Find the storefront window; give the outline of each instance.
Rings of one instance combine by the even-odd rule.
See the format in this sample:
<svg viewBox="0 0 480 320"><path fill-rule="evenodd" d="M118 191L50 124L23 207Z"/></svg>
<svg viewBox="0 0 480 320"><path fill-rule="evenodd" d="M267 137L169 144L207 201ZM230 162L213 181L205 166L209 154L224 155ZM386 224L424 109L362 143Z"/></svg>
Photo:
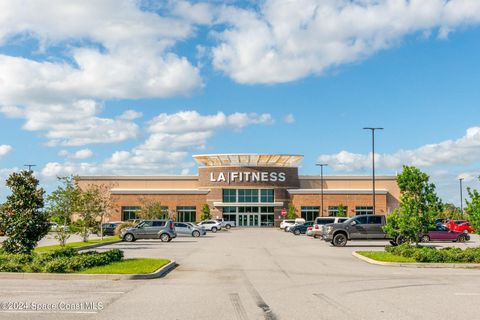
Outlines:
<svg viewBox="0 0 480 320"><path fill-rule="evenodd" d="M261 194L261 202L264 203L270 203L274 202L274 190L272 189L262 189L260 190Z"/></svg>
<svg viewBox="0 0 480 320"><path fill-rule="evenodd" d="M320 211L320 207L318 206L302 206L301 209L301 217L307 221L312 221L318 216L319 216Z"/></svg>
<svg viewBox="0 0 480 320"><path fill-rule="evenodd" d="M260 207L260 212L263 213L274 213L274 207Z"/></svg>
<svg viewBox="0 0 480 320"><path fill-rule="evenodd" d="M355 211L356 215L360 215L373 214L373 207L371 206L357 206L355 209Z"/></svg>
<svg viewBox="0 0 480 320"><path fill-rule="evenodd" d="M223 202L232 203L236 202L237 201L236 196L236 189L223 189Z"/></svg>
<svg viewBox="0 0 480 320"><path fill-rule="evenodd" d="M140 209L140 207L136 206L126 206L121 208L122 214L122 221L125 221L137 219L137 213Z"/></svg>
<svg viewBox="0 0 480 320"><path fill-rule="evenodd" d="M238 212L241 213L258 213L259 211L259 207L238 207Z"/></svg>
<svg viewBox="0 0 480 320"><path fill-rule="evenodd" d="M258 189L238 189L238 202L243 203L241 202L246 203L244 202L251 203L258 202L259 200L259 193Z"/></svg>
<svg viewBox="0 0 480 320"><path fill-rule="evenodd" d="M177 207L177 222L196 222L196 207L194 206L180 206L182 207Z"/></svg>
<svg viewBox="0 0 480 320"><path fill-rule="evenodd" d="M338 206L329 206L328 208L328 212L329 216L338 216L339 210L338 211ZM348 207L344 206L343 208L343 212L344 216L347 216L348 211Z"/></svg>

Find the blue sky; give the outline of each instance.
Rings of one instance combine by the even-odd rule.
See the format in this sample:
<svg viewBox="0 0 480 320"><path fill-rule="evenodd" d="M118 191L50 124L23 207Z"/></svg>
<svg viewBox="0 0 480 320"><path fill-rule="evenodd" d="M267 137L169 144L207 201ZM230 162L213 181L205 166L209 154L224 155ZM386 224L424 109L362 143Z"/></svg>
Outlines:
<svg viewBox="0 0 480 320"><path fill-rule="evenodd" d="M46 10L41 9L46 2L32 0L24 11L15 1L5 2L0 26L0 175L2 179L27 163L33 163L38 177L49 190L54 187L56 175L77 174L196 174L196 168L190 155L200 153L292 153L306 155L301 168L301 174L317 174L316 161L329 162L328 175L370 174L370 137L363 126L383 126L385 130L377 134L378 174L396 174L403 164L418 166L430 174L444 200L458 203L458 177L464 177L466 186L478 187L480 156L480 113L478 84L480 80L480 3L451 0L358 2L305 0L301 3L269 0L253 5L237 2L144 1L140 9L135 1L107 1L59 3ZM1 197L8 192L2 187Z"/></svg>

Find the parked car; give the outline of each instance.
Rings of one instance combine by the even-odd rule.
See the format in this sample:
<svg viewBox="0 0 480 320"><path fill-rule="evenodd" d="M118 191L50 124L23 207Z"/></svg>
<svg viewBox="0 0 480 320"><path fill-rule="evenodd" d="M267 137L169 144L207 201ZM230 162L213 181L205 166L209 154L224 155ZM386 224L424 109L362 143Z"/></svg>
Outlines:
<svg viewBox="0 0 480 320"><path fill-rule="evenodd" d="M215 220L206 220L201 222L197 225L204 227L206 231L210 231L214 233L216 233L219 229L220 231L222 227L221 223Z"/></svg>
<svg viewBox="0 0 480 320"><path fill-rule="evenodd" d="M390 240L392 244L398 244L402 243L402 238L398 237L394 239L389 236L383 231L383 227L386 223L386 219L384 215L360 215L351 218L342 223L329 224L325 226L325 230L323 236L324 240L332 243L334 246L341 247L345 246L349 240Z"/></svg>
<svg viewBox="0 0 480 320"><path fill-rule="evenodd" d="M206 234L206 233L205 229L198 226L193 226L189 224L181 222L175 222L174 225L177 235L186 235L195 237L199 237Z"/></svg>
<svg viewBox="0 0 480 320"><path fill-rule="evenodd" d="M185 222L185 224L187 224L193 227L199 228L205 231L206 231L205 226L201 226L197 224L190 222Z"/></svg>
<svg viewBox="0 0 480 320"><path fill-rule="evenodd" d="M139 239L159 239L163 242L170 242L174 237L175 239L177 235L174 228L174 224L172 220L169 219L165 220L144 220L134 227L121 229L121 235L122 240L129 242L135 241Z"/></svg>
<svg viewBox="0 0 480 320"><path fill-rule="evenodd" d="M282 229L286 231L285 229L289 226L293 225L295 224L295 220L293 219L289 219L287 220L282 220L282 222L280 224L280 229Z"/></svg>
<svg viewBox="0 0 480 320"><path fill-rule="evenodd" d="M291 228L295 226L304 224L306 221L305 219L301 218L296 218L294 224L286 227L284 231L289 232L291 231Z"/></svg>
<svg viewBox="0 0 480 320"><path fill-rule="evenodd" d="M432 230L427 233L420 236L420 242L440 241L466 242L466 241L470 240L470 236L466 233L450 230L446 227L441 225L437 225L434 230Z"/></svg>
<svg viewBox="0 0 480 320"><path fill-rule="evenodd" d="M222 224L221 225L221 226L227 228L225 229L230 229L232 227L236 227L236 222L234 221L227 221L222 218L218 218L220 219L214 219Z"/></svg>
<svg viewBox="0 0 480 320"><path fill-rule="evenodd" d="M348 220L350 218L346 217L317 217L315 220L313 227L312 225L312 230L310 234L308 234L312 236L315 238L322 238L324 230L323 231L325 225L333 223L342 223Z"/></svg>
<svg viewBox="0 0 480 320"><path fill-rule="evenodd" d="M113 222L103 223L102 226L103 236L109 235L110 236L116 235L115 234L115 230L118 225L122 223L120 222L117 221ZM99 229L97 235L100 236L101 236L100 230Z"/></svg>
<svg viewBox="0 0 480 320"><path fill-rule="evenodd" d="M61 225L58 224L54 222L49 224L49 231L53 232L57 232L64 229L67 231L69 230L69 226Z"/></svg>
<svg viewBox="0 0 480 320"><path fill-rule="evenodd" d="M307 231L308 227L310 227L313 225L314 221L308 221L302 224L296 225L290 227L290 232L291 232L295 235L305 234Z"/></svg>
<svg viewBox="0 0 480 320"><path fill-rule="evenodd" d="M469 222L464 220L449 220L445 225L448 229L454 231L459 232L470 233L474 233L475 231L469 224Z"/></svg>

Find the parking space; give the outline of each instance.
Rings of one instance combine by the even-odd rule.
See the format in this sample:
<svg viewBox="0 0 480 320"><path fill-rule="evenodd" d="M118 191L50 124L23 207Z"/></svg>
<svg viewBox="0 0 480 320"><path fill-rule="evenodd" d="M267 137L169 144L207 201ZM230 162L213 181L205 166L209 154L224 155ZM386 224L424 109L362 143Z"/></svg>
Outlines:
<svg viewBox="0 0 480 320"><path fill-rule="evenodd" d="M255 229L234 229L198 238L181 237L167 243L151 240L115 244L102 249L117 248L124 250L126 257L162 257L176 260L180 266L164 278L147 281L14 281L0 280L0 293L2 301L10 297L34 299L66 299L70 301L86 299L97 299L104 304L104 309L94 313L58 314L40 313L34 318L51 319L56 316L60 319L128 319L132 318L153 319L165 318L174 319L383 319L446 319L456 317L461 309L463 317L475 319L478 312L470 307L480 300L480 272L475 270L435 269L408 269L370 265L353 257L350 252L357 250L383 249L384 242L349 242L345 248L335 248L320 240L304 236L297 236L274 229ZM2 319L30 319L27 313L0 313ZM458 246L470 246L478 243L478 237L474 237L474 241Z"/></svg>

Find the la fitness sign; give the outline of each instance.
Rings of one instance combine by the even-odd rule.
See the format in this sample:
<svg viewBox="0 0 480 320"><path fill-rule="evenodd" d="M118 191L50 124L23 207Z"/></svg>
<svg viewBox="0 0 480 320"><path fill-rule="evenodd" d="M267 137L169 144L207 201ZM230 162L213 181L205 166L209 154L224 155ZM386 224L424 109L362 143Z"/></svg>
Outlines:
<svg viewBox="0 0 480 320"><path fill-rule="evenodd" d="M286 176L285 172L260 172L240 172L234 171L232 172L218 172L217 174L213 172L210 173L210 182L221 182L225 183L244 182L286 182Z"/></svg>

